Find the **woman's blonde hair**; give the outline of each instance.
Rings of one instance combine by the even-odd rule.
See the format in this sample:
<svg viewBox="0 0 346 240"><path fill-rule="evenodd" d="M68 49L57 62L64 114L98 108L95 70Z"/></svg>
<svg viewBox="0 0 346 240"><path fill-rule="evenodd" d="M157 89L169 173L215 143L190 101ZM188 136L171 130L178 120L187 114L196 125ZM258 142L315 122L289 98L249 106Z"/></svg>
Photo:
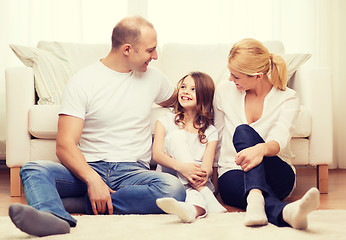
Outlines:
<svg viewBox="0 0 346 240"><path fill-rule="evenodd" d="M270 53L266 47L260 42L254 39L250 38L246 38L234 44L230 51L228 58L228 67L233 69L241 73L246 74L250 76L254 76L260 73L266 74L274 87L282 90L286 90L287 78L287 69L286 64L284 60L281 56L274 54Z"/></svg>

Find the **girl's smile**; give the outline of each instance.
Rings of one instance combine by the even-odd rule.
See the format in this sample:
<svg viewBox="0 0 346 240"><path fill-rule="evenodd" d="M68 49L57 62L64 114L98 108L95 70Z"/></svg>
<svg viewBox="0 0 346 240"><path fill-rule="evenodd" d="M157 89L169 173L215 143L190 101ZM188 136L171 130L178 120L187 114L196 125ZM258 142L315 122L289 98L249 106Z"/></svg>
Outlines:
<svg viewBox="0 0 346 240"><path fill-rule="evenodd" d="M178 94L178 100L180 104L183 108L192 107L194 107L195 108L197 103L196 98L195 84L194 80L191 76L187 76L184 80L180 86Z"/></svg>

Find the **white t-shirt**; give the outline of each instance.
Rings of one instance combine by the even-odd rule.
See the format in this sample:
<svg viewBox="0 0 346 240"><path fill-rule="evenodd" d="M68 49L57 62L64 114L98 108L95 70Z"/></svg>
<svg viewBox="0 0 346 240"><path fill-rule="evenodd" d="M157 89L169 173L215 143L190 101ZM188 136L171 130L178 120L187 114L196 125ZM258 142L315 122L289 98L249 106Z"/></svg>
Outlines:
<svg viewBox="0 0 346 240"><path fill-rule="evenodd" d="M280 149L278 156L293 167L291 163L294 156L291 151L289 142L293 133L295 121L298 115L300 105L298 97L295 91L288 88L284 91L273 87L265 98L262 115L256 122L250 124L264 140L266 142L273 140L279 143ZM216 90L214 100L215 122L215 126L218 130L219 134L219 140L216 155L216 160L219 166L219 176L228 171L234 169L242 169L235 162L236 151L233 145L233 135L236 127L242 124L248 124L245 113L245 91L238 90L233 82L226 81L219 84Z"/></svg>
<svg viewBox="0 0 346 240"><path fill-rule="evenodd" d="M201 164L203 159L204 153L208 142L217 141L218 139L218 133L216 128L212 125L211 125L206 129L205 133L207 141L207 143L202 144L199 140L198 133L190 133L176 125L174 119L175 121L175 114L171 112L169 112L164 116L158 119L163 125L165 129L165 149L167 153L167 139L169 139L169 135L173 133L172 132L176 131L180 131L184 132L186 139L186 143L188 146L188 148L192 154L193 158L194 161Z"/></svg>
<svg viewBox="0 0 346 240"><path fill-rule="evenodd" d="M148 68L147 72L140 72L120 73L112 70L104 65L100 60L79 72L69 81L64 90L61 107L59 114L64 114L80 118L85 121L81 137L79 143L79 147L88 162L98 161L100 160L110 162L134 162L139 161L144 162L148 167L151 157L151 150L152 140L150 122L150 115L153 103L160 103L170 98L174 91L174 87L163 75L153 68Z"/></svg>

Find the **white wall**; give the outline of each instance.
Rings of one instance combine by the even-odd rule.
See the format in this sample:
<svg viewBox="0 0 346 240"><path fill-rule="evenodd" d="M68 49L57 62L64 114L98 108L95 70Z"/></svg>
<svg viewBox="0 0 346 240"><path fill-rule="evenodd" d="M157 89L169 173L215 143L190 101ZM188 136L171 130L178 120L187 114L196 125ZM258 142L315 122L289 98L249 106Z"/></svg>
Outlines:
<svg viewBox="0 0 346 240"><path fill-rule="evenodd" d="M331 49L332 58L330 63L333 71L333 92L334 126L334 157L335 161L333 165L342 168L346 168L346 126L345 128L346 120L346 109L345 105L346 101L346 63L345 59L346 53L346 34L345 29L346 17L345 13L346 7L346 1L342 0L334 0L331 11L332 15L331 34L332 39L331 44L325 46L325 49Z"/></svg>
<svg viewBox="0 0 346 240"><path fill-rule="evenodd" d="M0 159L4 159L5 157L5 153L6 149L5 146L6 130L5 107L5 84L4 71L6 64L6 58L2 57L0 57ZM5 2L1 2L0 9L0 31L3 33L7 33L8 31L8 25L6 24L6 20L8 20L8 12L6 11L7 7L8 4ZM7 34L0 34L2 35L0 39L0 56L3 55L8 55L6 44L8 42L8 38L7 40L8 35Z"/></svg>

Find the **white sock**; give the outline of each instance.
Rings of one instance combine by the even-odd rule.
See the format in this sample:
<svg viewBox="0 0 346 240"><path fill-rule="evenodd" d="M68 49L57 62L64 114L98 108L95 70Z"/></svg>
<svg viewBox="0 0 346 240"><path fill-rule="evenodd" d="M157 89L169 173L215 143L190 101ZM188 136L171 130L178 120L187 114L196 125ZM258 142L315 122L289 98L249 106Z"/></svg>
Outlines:
<svg viewBox="0 0 346 240"><path fill-rule="evenodd" d="M213 193L208 187L204 187L200 192L205 200L207 204L207 207L208 213L222 213L227 212L227 209L222 206L216 198Z"/></svg>
<svg viewBox="0 0 346 240"><path fill-rule="evenodd" d="M157 206L165 212L170 214L174 214L178 216L181 220L182 222L189 223L195 221L197 215L197 211L195 207L191 204L184 202L180 202L176 200L173 198L161 198L156 200Z"/></svg>
<svg viewBox="0 0 346 240"><path fill-rule="evenodd" d="M314 210L315 210L319 207L320 201L320 197L319 190L316 188L311 188L301 199L289 204L284 207L283 212L283 219L292 227L296 229L305 229L309 226L308 225L307 215Z"/></svg>
<svg viewBox="0 0 346 240"><path fill-rule="evenodd" d="M247 198L247 204L245 220L245 225L248 226L260 226L267 225L268 221L265 211L265 204L263 196L260 192L254 191L250 191Z"/></svg>

